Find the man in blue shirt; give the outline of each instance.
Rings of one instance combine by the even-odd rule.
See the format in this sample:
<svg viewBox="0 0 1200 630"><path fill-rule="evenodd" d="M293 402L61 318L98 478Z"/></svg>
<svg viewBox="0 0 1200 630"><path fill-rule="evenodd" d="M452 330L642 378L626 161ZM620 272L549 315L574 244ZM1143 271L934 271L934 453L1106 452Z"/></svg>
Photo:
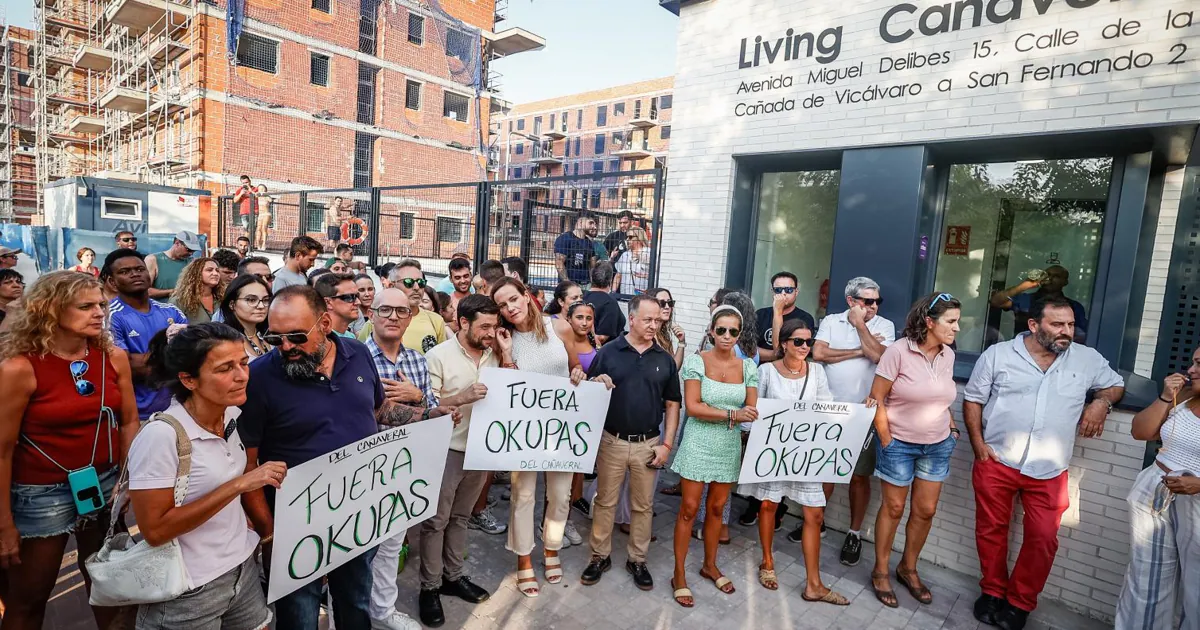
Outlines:
<svg viewBox="0 0 1200 630"><path fill-rule="evenodd" d="M1010 310L1014 313L1013 336L1018 336L1029 329L1030 314L1034 311L1034 304L1049 298L1063 298L1070 304L1075 318L1075 333L1073 341L1077 343L1085 343L1088 325L1086 310L1082 304L1064 295L1063 290L1069 283L1069 271L1061 265L1051 265L1040 274L1032 272L1029 277L1017 285L996 292L990 297L990 302L993 307L1004 310Z"/></svg>
<svg viewBox="0 0 1200 630"><path fill-rule="evenodd" d="M269 312L270 329L263 339L278 348L254 362L238 429L246 448L248 471L258 467L258 461L281 461L291 468L377 433L378 426L400 426L428 417L431 412L389 400L368 349L356 340L341 338L332 332L332 322L322 298L309 286L292 286L275 293ZM373 582L371 564L377 550L373 549L328 572L329 591L332 596L335 625L342 628L377 628L409 630L413 625L372 622L368 608ZM321 579L316 579L276 602L277 627L292 630L317 630L321 597ZM269 542L274 530L273 505L274 493L259 491L242 496L245 508L259 535Z"/></svg>
<svg viewBox="0 0 1200 630"><path fill-rule="evenodd" d="M149 299L150 277L142 255L134 249L116 249L109 253L100 272L100 279L118 294L110 302L110 327L115 344L129 354L140 420L145 421L151 414L167 409L171 397L168 388L153 387L148 384L149 372L146 363L150 341L160 331L172 325L185 325L189 322L182 312L173 305Z"/></svg>
<svg viewBox="0 0 1200 630"><path fill-rule="evenodd" d="M596 252L592 241L588 236L596 230L594 218L586 214L580 214L576 219L573 231L564 233L557 237L554 244L555 264L558 272L559 280L569 280L586 288L590 280L589 273L596 260Z"/></svg>

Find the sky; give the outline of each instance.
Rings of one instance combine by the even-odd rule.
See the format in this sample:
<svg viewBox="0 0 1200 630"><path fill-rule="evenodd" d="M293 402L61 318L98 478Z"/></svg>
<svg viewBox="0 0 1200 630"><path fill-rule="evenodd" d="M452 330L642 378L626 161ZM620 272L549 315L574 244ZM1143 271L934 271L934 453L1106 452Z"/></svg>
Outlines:
<svg viewBox="0 0 1200 630"><path fill-rule="evenodd" d="M509 0L508 19L498 24L497 30L519 26L545 38L546 46L542 50L517 54L495 63L494 69L501 73L502 98L517 104L660 77L674 75L677 17L659 6L657 0Z"/></svg>
<svg viewBox="0 0 1200 630"><path fill-rule="evenodd" d="M508 19L498 24L497 30L519 26L545 38L546 46L542 50L523 53L498 61L493 68L501 73L502 97L514 103L522 103L665 76L674 75L676 16L659 6L657 0L509 0ZM9 24L33 27L33 0L0 0L6 8Z"/></svg>

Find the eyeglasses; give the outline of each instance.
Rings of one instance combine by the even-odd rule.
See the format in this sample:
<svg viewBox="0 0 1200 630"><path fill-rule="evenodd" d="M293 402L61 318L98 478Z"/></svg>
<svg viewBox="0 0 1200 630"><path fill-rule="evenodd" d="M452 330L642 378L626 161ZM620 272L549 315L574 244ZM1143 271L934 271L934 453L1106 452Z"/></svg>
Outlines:
<svg viewBox="0 0 1200 630"><path fill-rule="evenodd" d="M94 394L95 390L94 384L89 381L82 379L82 376L88 372L89 365L84 359L70 362L70 371L78 394L85 397Z"/></svg>
<svg viewBox="0 0 1200 630"><path fill-rule="evenodd" d="M930 305L930 310L937 304L941 301L951 301L955 299L953 295L949 293L940 293L933 299Z"/></svg>
<svg viewBox="0 0 1200 630"><path fill-rule="evenodd" d="M868 306L882 305L883 299L881 298L865 298L854 296L853 299L857 300Z"/></svg>
<svg viewBox="0 0 1200 630"><path fill-rule="evenodd" d="M774 293L778 295L781 294L791 295L791 294L795 293L796 289L795 287L773 287L772 289Z"/></svg>
<svg viewBox="0 0 1200 630"><path fill-rule="evenodd" d="M139 240L135 237L124 237L118 240L123 243L135 243Z"/></svg>
<svg viewBox="0 0 1200 630"><path fill-rule="evenodd" d="M394 316L398 319L405 319L410 318L412 314L412 310L407 307L381 306L375 309L376 314L385 319L389 319Z"/></svg>
<svg viewBox="0 0 1200 630"><path fill-rule="evenodd" d="M258 277L268 282L272 282L275 278L275 273L269 273L267 274L253 274Z"/></svg>
<svg viewBox="0 0 1200 630"><path fill-rule="evenodd" d="M809 338L810 339L796 338L790 338L785 341L790 342L793 346L798 347L807 346L811 348L815 343L815 339Z"/></svg>
<svg viewBox="0 0 1200 630"><path fill-rule="evenodd" d="M309 336L316 327L318 323L314 323L312 327L306 332L301 333L297 332L289 333L267 333L262 336L263 341L273 346L280 346L286 341L294 345L300 345L308 342Z"/></svg>
<svg viewBox="0 0 1200 630"><path fill-rule="evenodd" d="M341 294L336 295L331 297L331 299L339 300L347 304L353 304L359 302L359 296L356 291L355 293Z"/></svg>
<svg viewBox="0 0 1200 630"><path fill-rule="evenodd" d="M238 300L251 308L256 308L260 306L267 306L270 301L270 297L247 296L238 298Z"/></svg>
<svg viewBox="0 0 1200 630"><path fill-rule="evenodd" d="M411 289L414 285L418 287L424 289L427 285L427 281L423 278L419 278L415 279L411 278L405 278L400 281L405 288Z"/></svg>
<svg viewBox="0 0 1200 630"><path fill-rule="evenodd" d="M727 335L736 338L740 335L740 329L736 328L718 327L714 329L715 336L719 337Z"/></svg>
<svg viewBox="0 0 1200 630"><path fill-rule="evenodd" d="M673 308L675 305L675 300L671 299L664 300L662 299L657 300L657 301L661 308L669 308L667 307Z"/></svg>

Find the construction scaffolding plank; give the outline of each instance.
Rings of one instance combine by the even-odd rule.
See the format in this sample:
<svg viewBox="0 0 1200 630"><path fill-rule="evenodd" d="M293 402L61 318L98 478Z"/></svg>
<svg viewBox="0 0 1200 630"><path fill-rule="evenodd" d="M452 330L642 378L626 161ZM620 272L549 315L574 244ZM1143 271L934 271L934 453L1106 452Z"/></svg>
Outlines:
<svg viewBox="0 0 1200 630"><path fill-rule="evenodd" d="M96 116L83 115L72 118L67 129L73 133L82 133L86 134L103 132L105 128L105 123L103 119Z"/></svg>
<svg viewBox="0 0 1200 630"><path fill-rule="evenodd" d="M81 44L76 50L71 63L76 67L99 72L106 70L112 65L114 57L112 52L101 47L89 44Z"/></svg>
<svg viewBox="0 0 1200 630"><path fill-rule="evenodd" d="M104 18L107 22L119 26L123 26L134 32L143 32L158 23L164 15L171 14L171 27L183 25L188 18L184 13L190 11L189 7L165 0L114 0L104 12Z"/></svg>
<svg viewBox="0 0 1200 630"><path fill-rule="evenodd" d="M136 114L146 112L158 97L148 92L124 87L117 86L109 89L99 100L99 108L123 111Z"/></svg>

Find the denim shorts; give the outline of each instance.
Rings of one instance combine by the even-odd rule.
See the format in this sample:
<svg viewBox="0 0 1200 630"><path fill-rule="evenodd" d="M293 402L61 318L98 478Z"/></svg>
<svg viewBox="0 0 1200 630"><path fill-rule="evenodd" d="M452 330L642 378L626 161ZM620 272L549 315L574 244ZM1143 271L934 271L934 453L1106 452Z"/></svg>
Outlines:
<svg viewBox="0 0 1200 630"><path fill-rule="evenodd" d="M13 484L11 488L11 510L16 528L22 538L42 538L71 533L81 524L108 515L111 510L111 501L115 484L118 478L118 469L114 467L98 476L105 498L105 507L80 517L68 484L36 485Z"/></svg>
<svg viewBox="0 0 1200 630"><path fill-rule="evenodd" d="M950 459L958 440L952 434L940 442L931 444L919 444L907 442L894 438L886 447L882 446L880 440L876 439L876 466L875 473L880 479L896 486L910 486L915 477L932 482L942 482L948 477L950 469Z"/></svg>
<svg viewBox="0 0 1200 630"><path fill-rule="evenodd" d="M242 564L201 586L186 592L174 600L139 606L135 630L257 630L267 628L272 618L265 600L265 595L259 583L259 567L255 554L251 554Z"/></svg>

